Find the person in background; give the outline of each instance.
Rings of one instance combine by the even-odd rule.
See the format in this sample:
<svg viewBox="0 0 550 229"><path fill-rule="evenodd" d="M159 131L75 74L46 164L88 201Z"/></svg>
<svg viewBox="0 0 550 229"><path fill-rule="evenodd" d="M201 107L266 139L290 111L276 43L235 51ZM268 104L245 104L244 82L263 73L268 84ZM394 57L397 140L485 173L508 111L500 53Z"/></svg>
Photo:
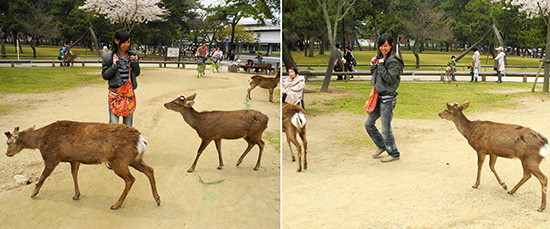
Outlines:
<svg viewBox="0 0 550 229"><path fill-rule="evenodd" d="M378 149L372 155L373 158L377 158L385 151L389 154L380 160L383 162L389 162L400 159L400 153L397 148L392 130L391 122L393 117L393 111L396 105L396 97L398 93L396 91L400 83L400 74L402 73L404 65L402 60L393 55L394 49L393 37L389 34L384 34L379 38L378 45L378 55L372 58L370 62L372 76L371 85L374 85L374 91L379 94L376 106L373 112L369 113L366 118L364 124L366 131ZM382 135L375 125L376 120L381 118L381 123Z"/></svg>
<svg viewBox="0 0 550 229"><path fill-rule="evenodd" d="M337 51L336 49L335 53L335 57L334 68L333 70L336 72L340 72L343 71L342 50L341 52L340 48L340 44L336 44ZM338 75L337 78L337 80L341 80L343 79L341 75Z"/></svg>
<svg viewBox="0 0 550 229"><path fill-rule="evenodd" d="M305 77L298 75L298 71L295 66L288 69L288 77L284 81L282 85L282 93L283 93L281 102L286 103L299 105L302 99L303 91L305 87Z"/></svg>
<svg viewBox="0 0 550 229"><path fill-rule="evenodd" d="M503 47L499 47L495 50L497 50L498 54L495 59L495 69L497 72L498 80L495 82L499 83L502 83L502 71L505 71L505 55Z"/></svg>
<svg viewBox="0 0 550 229"><path fill-rule="evenodd" d="M356 63L356 59L354 57L350 46L346 46L345 50L345 54L344 59L345 57L346 62L344 65L344 70L347 72L355 72L354 67ZM354 75L350 75L350 79L354 79ZM344 78L345 80L345 77Z"/></svg>
<svg viewBox="0 0 550 229"><path fill-rule="evenodd" d="M469 82L476 82L478 81L478 77L481 70L480 53L478 50L479 49L475 47L472 50L473 54L472 61L473 67L473 71L472 80Z"/></svg>
<svg viewBox="0 0 550 229"><path fill-rule="evenodd" d="M258 53L257 58L256 56L257 62L258 63L263 63L263 57L261 53Z"/></svg>
<svg viewBox="0 0 550 229"><path fill-rule="evenodd" d="M207 59L208 50L206 46L206 43L203 42L202 44L197 50L195 54L195 56L199 57L199 60L198 65L202 65L202 73L204 76L205 72L205 62Z"/></svg>
<svg viewBox="0 0 550 229"><path fill-rule="evenodd" d="M451 81L458 81L455 79L455 75L454 72L456 72L456 57L453 55L451 58L451 64L453 67L453 74L451 76Z"/></svg>

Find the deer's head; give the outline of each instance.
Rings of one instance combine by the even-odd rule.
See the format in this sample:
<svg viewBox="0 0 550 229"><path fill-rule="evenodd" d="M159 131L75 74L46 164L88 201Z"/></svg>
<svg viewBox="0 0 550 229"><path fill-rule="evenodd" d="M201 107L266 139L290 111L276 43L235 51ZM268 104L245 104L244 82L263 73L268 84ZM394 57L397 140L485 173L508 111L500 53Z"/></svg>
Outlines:
<svg viewBox="0 0 550 229"><path fill-rule="evenodd" d="M186 97L183 95L175 99L170 102L164 104L165 108L171 110L178 112L182 112L183 110L187 108L191 108L194 104L195 103L194 100L196 96L196 93L194 93L189 96Z"/></svg>
<svg viewBox="0 0 550 229"><path fill-rule="evenodd" d="M442 119L445 119L453 121L457 118L459 114L462 114L462 111L468 108L468 107L470 103L471 102L467 101L462 104L463 105L458 105L458 103L450 104L448 103L446 104L447 108L438 114Z"/></svg>
<svg viewBox="0 0 550 229"><path fill-rule="evenodd" d="M6 154L6 156L11 157L17 154L21 151L26 148L26 144L20 140L20 135L25 132L34 130L34 127L27 129L28 130L19 131L19 127L15 127L13 133L8 132L10 131L5 132L5 134L7 138L7 142L6 142L8 146Z"/></svg>

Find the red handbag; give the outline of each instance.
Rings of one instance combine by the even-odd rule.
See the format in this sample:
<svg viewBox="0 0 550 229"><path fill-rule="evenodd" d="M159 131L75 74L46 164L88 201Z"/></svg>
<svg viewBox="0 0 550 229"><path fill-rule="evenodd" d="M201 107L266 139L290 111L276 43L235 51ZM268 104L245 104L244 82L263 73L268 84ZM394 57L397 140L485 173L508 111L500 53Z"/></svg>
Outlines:
<svg viewBox="0 0 550 229"><path fill-rule="evenodd" d="M113 114L117 116L121 116L126 117L134 112L136 105L136 99L134 90L131 81L131 68L129 68L129 78L127 82L122 86L118 88L109 88L109 106Z"/></svg>
<svg viewBox="0 0 550 229"><path fill-rule="evenodd" d="M368 114L372 113L375 110L377 102L378 97L378 93L376 92L375 91L375 86L373 86L371 90L370 96L368 101L365 102L364 109Z"/></svg>

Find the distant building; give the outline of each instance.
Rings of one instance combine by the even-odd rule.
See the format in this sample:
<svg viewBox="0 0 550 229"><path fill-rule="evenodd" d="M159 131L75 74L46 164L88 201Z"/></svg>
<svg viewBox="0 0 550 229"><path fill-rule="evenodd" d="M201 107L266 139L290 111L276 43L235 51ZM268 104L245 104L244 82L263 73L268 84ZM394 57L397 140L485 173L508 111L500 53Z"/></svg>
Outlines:
<svg viewBox="0 0 550 229"><path fill-rule="evenodd" d="M242 20L239 24L243 26L247 29L251 30L258 35L259 39L259 43L247 43L237 44L239 52L244 53L244 52L255 53L260 52L264 55L270 55L274 52L280 52L281 36L281 29L280 25L273 25L270 21L266 21L266 25L259 25L256 21L252 20Z"/></svg>

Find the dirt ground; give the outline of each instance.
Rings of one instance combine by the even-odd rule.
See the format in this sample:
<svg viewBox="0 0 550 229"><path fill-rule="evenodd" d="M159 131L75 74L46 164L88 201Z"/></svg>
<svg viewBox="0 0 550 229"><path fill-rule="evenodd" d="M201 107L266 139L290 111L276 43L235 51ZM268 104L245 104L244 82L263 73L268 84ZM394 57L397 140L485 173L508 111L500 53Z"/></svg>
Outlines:
<svg viewBox="0 0 550 229"><path fill-rule="evenodd" d="M194 107L197 111L246 109L245 96L250 74L224 73L209 73L204 77L197 79L194 70L168 69L143 70L138 78L139 86L136 92L138 106L134 116L134 127L138 129L148 142L148 151L144 156L144 161L154 168L158 189L162 202L159 208L152 197L148 179L140 172L130 169L136 180L122 207L114 212L108 208L118 200L124 186L124 181L103 165L84 165L80 167L79 182L82 195L79 201L72 200L74 189L68 163L61 163L46 181L35 199L29 197L43 169L43 162L38 150L24 150L12 158L0 156L0 227L7 228L228 228L280 228L280 163L279 142L280 132L278 95L275 103L268 102L268 91L260 88L251 92L253 100L249 102L250 107L268 115L270 120L263 138L266 144L259 171L252 171L258 156L258 147L253 148L240 166L235 166L237 160L247 146L246 140L223 140L222 149L225 166L220 172L216 169L218 161L214 143L210 144L202 155L194 173L186 173L193 161L201 141L194 130L186 124L180 114L163 108L163 104L181 95L197 94ZM0 127L5 131L12 131L14 127L28 128L34 125L39 128L58 120L69 120L91 122L108 122L107 82L77 89L46 94L0 94L0 102L20 108L0 116ZM31 180L32 184L22 185L16 183L14 175L23 175ZM226 179L218 184L206 185L199 183L199 176L206 182ZM0 152L6 152L6 144L0 144Z"/></svg>
<svg viewBox="0 0 550 229"><path fill-rule="evenodd" d="M411 120L394 117L393 128L398 148L401 153L401 160L385 164L370 156L375 149L374 145L358 146L346 143L355 138L369 138L363 126L365 116L345 113L308 115L307 136L309 143L308 169L300 173L296 172L297 164L292 162L285 138L283 143L282 228L392 228L419 227L436 228L450 227L469 228L548 228L550 217L549 207L542 213L537 212L541 199L541 189L539 181L533 176L514 195L510 195L500 187L489 168L487 159L484 164L479 189L473 189L477 170L477 155L451 121L439 119L425 120ZM487 120L524 125L550 138L550 96L530 96L515 100L520 104L512 109L490 111L472 114L464 112L470 120ZM495 169L510 188L516 185L522 176L520 160L499 158ZM545 175L550 177L550 162L544 159L540 166ZM329 98L325 95L305 94L308 102ZM444 110L445 104L433 104ZM333 92L330 96L346 96ZM508 90L500 93L513 93Z"/></svg>

